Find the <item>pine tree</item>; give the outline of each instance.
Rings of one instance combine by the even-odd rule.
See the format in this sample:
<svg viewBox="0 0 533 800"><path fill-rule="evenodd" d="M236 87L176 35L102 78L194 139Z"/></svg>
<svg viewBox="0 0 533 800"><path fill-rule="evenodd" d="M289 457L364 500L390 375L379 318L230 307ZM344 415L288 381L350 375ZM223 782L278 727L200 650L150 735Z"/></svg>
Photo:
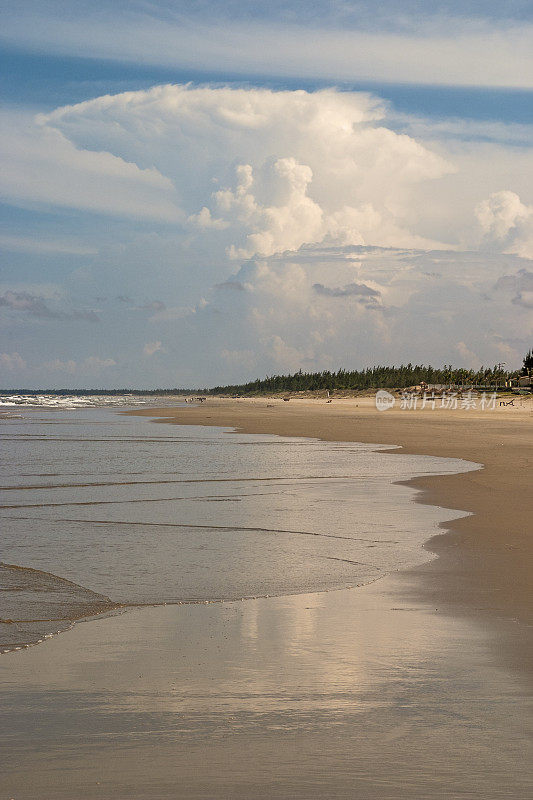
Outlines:
<svg viewBox="0 0 533 800"><path fill-rule="evenodd" d="M533 370L533 349L530 349L526 354L523 360L522 375L528 375L531 370Z"/></svg>

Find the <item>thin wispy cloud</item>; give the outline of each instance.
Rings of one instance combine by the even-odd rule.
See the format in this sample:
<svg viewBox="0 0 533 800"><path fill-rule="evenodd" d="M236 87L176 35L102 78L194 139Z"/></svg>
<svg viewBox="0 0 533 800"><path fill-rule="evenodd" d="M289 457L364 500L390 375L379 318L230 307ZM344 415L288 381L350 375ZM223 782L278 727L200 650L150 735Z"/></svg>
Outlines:
<svg viewBox="0 0 533 800"><path fill-rule="evenodd" d="M117 362L111 358L101 358L97 356L89 356L79 363L73 359L61 360L63 359L55 359L44 362L41 368L48 372L57 373L61 373L72 376L78 375L85 376L87 372L91 374L95 373L97 374L108 368L116 366Z"/></svg>
<svg viewBox="0 0 533 800"><path fill-rule="evenodd" d="M32 238L7 235L0 234L0 247L10 251L40 254L53 254L62 255L85 256L97 255L98 249L71 241L63 240L53 240L46 238Z"/></svg>
<svg viewBox="0 0 533 800"><path fill-rule="evenodd" d="M166 305L163 301L159 300L154 300L152 301L148 301L141 305L133 307L132 310L139 311L162 312L166 309Z"/></svg>
<svg viewBox="0 0 533 800"><path fill-rule="evenodd" d="M335 81L361 79L432 84L522 87L531 87L533 58L531 50L532 20L503 19L474 14L469 18L465 13L432 15L425 13L422 5L414 12L411 25L405 24L406 15L380 15L369 25L370 15L352 15L351 25L344 15L312 17L295 13L291 19L268 18L256 19L237 14L223 25L209 17L184 13L169 14L153 5L151 14L123 8L114 13L107 7L104 14L86 7L75 10L68 17L47 3L31 8L32 25L28 25L24 14L3 13L3 40L8 44L65 54L78 55L81 51L87 57L149 63L186 69L208 70L226 74L319 77Z"/></svg>
<svg viewBox="0 0 533 800"><path fill-rule="evenodd" d="M150 357L154 355L155 353L163 351L162 341L158 341L148 342L144 345L143 350L143 355Z"/></svg>
<svg viewBox="0 0 533 800"><path fill-rule="evenodd" d="M0 353L0 369L8 371L20 371L25 370L26 366L27 366L25 361L18 352L8 353L2 352L4 353Z"/></svg>
<svg viewBox="0 0 533 800"><path fill-rule="evenodd" d="M16 205L37 204L73 208L120 217L128 217L176 222L180 219L180 212L175 202L175 189L171 181L152 167L141 168L136 164L112 153L79 148L59 131L26 114L16 111L4 111L0 117L0 153L4 165L0 182L0 193Z"/></svg>
<svg viewBox="0 0 533 800"><path fill-rule="evenodd" d="M319 283L313 284L314 291L318 294L329 297L358 297L375 298L379 297L381 293L365 284L350 283L342 287L329 287Z"/></svg>
<svg viewBox="0 0 533 800"><path fill-rule="evenodd" d="M99 321L99 316L94 310L83 310L75 309L67 311L54 308L50 306L45 298L41 296L33 295L27 292L20 292L8 291L0 295L0 308L8 309L14 312L19 312L35 318L47 320L81 320L94 323Z"/></svg>

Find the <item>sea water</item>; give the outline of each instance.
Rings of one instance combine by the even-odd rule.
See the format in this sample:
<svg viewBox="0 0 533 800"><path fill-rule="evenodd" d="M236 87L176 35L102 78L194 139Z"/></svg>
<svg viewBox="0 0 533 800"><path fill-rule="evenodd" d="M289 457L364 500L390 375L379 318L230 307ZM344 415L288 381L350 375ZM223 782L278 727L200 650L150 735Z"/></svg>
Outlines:
<svg viewBox="0 0 533 800"><path fill-rule="evenodd" d="M74 620L130 606L219 601L326 591L363 585L430 558L423 546L444 521L463 513L415 503L416 490L397 483L417 476L468 471L478 466L461 460L406 455L379 444L327 443L320 440L234 433L231 429L157 424L145 417L126 416L91 399L88 404L43 399L38 406L20 402L15 413L0 419L2 486L0 505L0 651L31 645L71 625ZM129 398L114 399L113 403L125 405Z"/></svg>

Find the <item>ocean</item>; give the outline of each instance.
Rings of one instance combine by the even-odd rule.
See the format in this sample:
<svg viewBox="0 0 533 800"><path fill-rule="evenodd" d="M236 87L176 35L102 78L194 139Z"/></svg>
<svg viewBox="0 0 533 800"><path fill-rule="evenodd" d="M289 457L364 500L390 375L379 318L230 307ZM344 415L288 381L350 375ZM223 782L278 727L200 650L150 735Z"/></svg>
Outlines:
<svg viewBox="0 0 533 800"><path fill-rule="evenodd" d="M151 398L42 397L3 397L0 422L2 479L0 509L2 532L0 540L0 652L32 645L71 627L74 621L142 606L215 602L326 591L360 586L431 558L422 544L438 531L440 523L464 513L415 503L416 489L397 483L418 476L476 470L477 465L460 460L408 455L378 444L331 443L310 439L241 434L221 428L156 424L147 418L123 415L120 410L155 401Z"/></svg>

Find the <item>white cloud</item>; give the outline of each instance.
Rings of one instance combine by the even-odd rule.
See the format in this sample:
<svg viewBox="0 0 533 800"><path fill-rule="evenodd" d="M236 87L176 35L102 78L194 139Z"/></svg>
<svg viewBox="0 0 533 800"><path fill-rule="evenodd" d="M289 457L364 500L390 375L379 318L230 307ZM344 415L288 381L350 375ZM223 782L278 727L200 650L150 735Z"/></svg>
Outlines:
<svg viewBox="0 0 533 800"><path fill-rule="evenodd" d="M3 169L0 178L0 196L11 203L20 204L34 203L70 207L107 214L177 222L182 216L176 204L175 190L171 180L152 167L141 168L134 163L104 150L96 151L77 147L57 129L50 126L41 117L34 121L29 115L5 111L0 118L0 135Z"/></svg>
<svg viewBox="0 0 533 800"><path fill-rule="evenodd" d="M531 211L522 203L516 193L509 191L501 191L493 194L479 205L476 211L479 222L486 233L493 236L497 239L504 239L514 227L530 215Z"/></svg>
<svg viewBox="0 0 533 800"><path fill-rule="evenodd" d="M220 213L235 218L249 230L254 231L246 235L246 245L241 248L230 247L230 253L233 258L248 258L254 255L266 256L286 250L296 250L305 243L322 241L328 230L322 207L307 195L308 186L314 177L310 166L299 164L293 157L280 159L274 163L273 171L282 184L282 192L286 195L282 204L275 206L260 206L252 193L254 179L252 165L242 165L237 169L238 183L235 191L226 190L217 192L215 198Z"/></svg>
<svg viewBox="0 0 533 800"><path fill-rule="evenodd" d="M5 353L0 353L0 368L10 371L26 369L26 363L17 351L11 354Z"/></svg>
<svg viewBox="0 0 533 800"><path fill-rule="evenodd" d="M208 229L210 228L218 230L223 230L229 226L229 222L212 217L210 210L205 206L196 214L190 215L188 218L188 222L193 225L195 225L199 228L204 229Z"/></svg>
<svg viewBox="0 0 533 800"><path fill-rule="evenodd" d="M158 323L184 319L196 313L196 307L175 306L162 309L157 311L149 318L151 322Z"/></svg>
<svg viewBox="0 0 533 800"><path fill-rule="evenodd" d="M45 362L43 365L43 369L48 372L48 371L57 372L62 372L71 375L75 375L77 368L77 363L73 360L69 360L63 361L60 359L54 359L54 360Z"/></svg>
<svg viewBox="0 0 533 800"><path fill-rule="evenodd" d="M143 354L149 357L153 355L159 351L163 351L162 342L160 341L154 341L152 342L148 342L144 345L143 350Z"/></svg>
<svg viewBox="0 0 533 800"><path fill-rule="evenodd" d="M312 345L296 347L292 345L278 334L271 334L273 335L263 337L260 341L261 345L269 354L272 363L277 370L295 371L299 370L302 366L308 366L315 358Z"/></svg>
<svg viewBox="0 0 533 800"><path fill-rule="evenodd" d="M256 354L251 350L247 349L233 350L223 349L220 353L221 358L229 365L233 368L237 368L243 370L249 370L257 364Z"/></svg>
<svg viewBox="0 0 533 800"><path fill-rule="evenodd" d="M113 358L102 359L96 356L88 356L84 361L82 367L92 370L98 371L106 368L116 366L116 362Z"/></svg>
<svg viewBox="0 0 533 800"><path fill-rule="evenodd" d="M470 367L494 363L502 359L502 348L508 347L508 366L518 365L519 354L528 347L533 331L533 320L526 304L531 280L523 259L498 254L345 247L308 246L297 253L251 261L242 266L231 279L243 288L239 291L225 291L223 284L215 289L210 307L227 320L226 339L245 341L265 373L300 369L314 370L411 360L439 365L452 362ZM233 380L254 376L246 363L237 360L228 363ZM205 321L199 319L198 332Z"/></svg>
<svg viewBox="0 0 533 800"><path fill-rule="evenodd" d="M508 274L502 275L495 285L493 292L496 296L502 295L514 305L523 307L533 309L533 271L530 264L530 270L524 268L513 274Z"/></svg>
<svg viewBox="0 0 533 800"><path fill-rule="evenodd" d="M520 197L514 192L506 190L493 193L476 207L476 215L488 242L498 243L502 250L529 258L533 258L533 206L528 206L521 202Z"/></svg>
<svg viewBox="0 0 533 800"><path fill-rule="evenodd" d="M90 356L79 362L72 359L65 360L55 359L45 362L42 366L45 371L50 371L69 374L70 375L84 375L86 371L93 372L98 372L109 367L116 366L116 361L110 358L102 359L96 356Z"/></svg>
<svg viewBox="0 0 533 800"><path fill-rule="evenodd" d="M479 369L482 365L482 363L478 356L469 348L465 342L459 341L456 346L456 349L460 357L461 362L465 367L473 369Z"/></svg>

